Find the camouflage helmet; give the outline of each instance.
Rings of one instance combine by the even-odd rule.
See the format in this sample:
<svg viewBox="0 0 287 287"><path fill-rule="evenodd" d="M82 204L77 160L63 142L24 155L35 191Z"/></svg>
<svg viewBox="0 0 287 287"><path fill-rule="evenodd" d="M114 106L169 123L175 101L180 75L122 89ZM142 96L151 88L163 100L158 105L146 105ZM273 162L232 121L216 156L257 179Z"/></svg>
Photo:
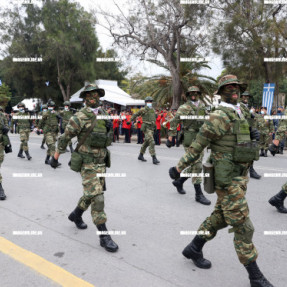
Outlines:
<svg viewBox="0 0 287 287"><path fill-rule="evenodd" d="M17 108L21 107L26 108L25 104L22 102L21 102L17 104Z"/></svg>
<svg viewBox="0 0 287 287"><path fill-rule="evenodd" d="M254 97L249 93L250 92L246 90L244 93L242 93L240 97L245 96L247 96L251 98Z"/></svg>
<svg viewBox="0 0 287 287"><path fill-rule="evenodd" d="M218 83L218 89L215 93L220 95L222 87L226 85L233 84L238 84L240 89L241 94L242 93L246 90L247 86L247 84L241 83L237 78L237 76L233 75L226 75L221 78L220 79Z"/></svg>
<svg viewBox="0 0 287 287"><path fill-rule="evenodd" d="M186 96L190 95L192 91L193 92L197 92L201 94L201 93L200 89L196 86L193 86L189 87L186 93Z"/></svg>
<svg viewBox="0 0 287 287"><path fill-rule="evenodd" d="M104 89L100 89L96 84L89 84L85 86L83 91L81 92L79 97L81 98L85 98L84 97L87 92L94 91L98 91L98 92L101 98L102 97L105 95L105 91Z"/></svg>
<svg viewBox="0 0 287 287"><path fill-rule="evenodd" d="M71 106L71 105L70 101L66 101L62 104L65 106Z"/></svg>
<svg viewBox="0 0 287 287"><path fill-rule="evenodd" d="M55 102L53 101L49 101L47 105L48 108L50 106L55 107Z"/></svg>
<svg viewBox="0 0 287 287"><path fill-rule="evenodd" d="M149 96L145 98L145 102L152 102L153 100L153 98Z"/></svg>

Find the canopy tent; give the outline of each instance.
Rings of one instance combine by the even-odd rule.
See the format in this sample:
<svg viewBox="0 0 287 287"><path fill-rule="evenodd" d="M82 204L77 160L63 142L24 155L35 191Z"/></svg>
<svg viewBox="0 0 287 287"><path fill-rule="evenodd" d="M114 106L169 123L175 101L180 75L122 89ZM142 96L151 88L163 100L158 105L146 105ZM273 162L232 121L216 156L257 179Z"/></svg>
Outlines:
<svg viewBox="0 0 287 287"><path fill-rule="evenodd" d="M140 100L134 99L128 94L120 88L118 87L117 82L118 81L102 80L96 80L94 83L98 85L100 89L101 88L105 90L105 96L100 98L101 101L105 101L123 106L144 106L145 104L144 100ZM81 103L83 99L79 98L80 94L84 89L84 87L81 88L81 89L74 94L72 96L70 100L71 103Z"/></svg>
<svg viewBox="0 0 287 287"><path fill-rule="evenodd" d="M41 100L37 98L32 98L30 99L25 99L21 101L21 102L25 104L26 108L31 111L35 109L38 103L42 104L41 103ZM18 110L17 105L16 104L15 106L11 108L15 111L17 111Z"/></svg>

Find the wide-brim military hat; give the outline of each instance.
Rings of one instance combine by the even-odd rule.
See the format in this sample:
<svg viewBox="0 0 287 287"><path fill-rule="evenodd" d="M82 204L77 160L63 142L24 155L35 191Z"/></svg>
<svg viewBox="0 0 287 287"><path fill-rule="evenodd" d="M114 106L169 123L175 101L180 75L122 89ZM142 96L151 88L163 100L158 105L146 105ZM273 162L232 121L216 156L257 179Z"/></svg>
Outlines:
<svg viewBox="0 0 287 287"><path fill-rule="evenodd" d="M103 97L105 95L105 91L104 89L100 89L97 85L93 84L87 84L89 85L85 86L84 90L81 92L79 97L82 98L84 98L85 93L92 91L97 91L99 93L100 97Z"/></svg>
<svg viewBox="0 0 287 287"><path fill-rule="evenodd" d="M191 92L197 92L201 94L201 93L200 89L196 86L192 86L190 87L189 87L186 93L186 96L190 95Z"/></svg>
<svg viewBox="0 0 287 287"><path fill-rule="evenodd" d="M253 98L253 96L249 93L250 92L246 90L244 93L242 93L240 97L245 96L249 96L247 97Z"/></svg>
<svg viewBox="0 0 287 287"><path fill-rule="evenodd" d="M218 86L218 90L214 93L219 95L221 95L220 94L222 87L231 84L238 84L240 89L240 92L243 93L244 93L247 88L248 85L245 83L240 82L237 77L238 76L232 75L225 75L227 76L223 76L219 81Z"/></svg>

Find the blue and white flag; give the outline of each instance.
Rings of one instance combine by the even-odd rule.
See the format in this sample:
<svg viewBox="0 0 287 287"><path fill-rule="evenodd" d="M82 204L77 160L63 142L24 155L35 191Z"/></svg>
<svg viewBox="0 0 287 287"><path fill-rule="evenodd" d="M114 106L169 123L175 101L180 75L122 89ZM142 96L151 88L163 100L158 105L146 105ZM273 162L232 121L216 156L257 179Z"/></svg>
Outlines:
<svg viewBox="0 0 287 287"><path fill-rule="evenodd" d="M2 86L2 82L0 78L0 86Z"/></svg>
<svg viewBox="0 0 287 287"><path fill-rule="evenodd" d="M49 86L49 81L45 82L46 84L46 86Z"/></svg>
<svg viewBox="0 0 287 287"><path fill-rule="evenodd" d="M270 83L268 84L264 84L263 95L262 101L262 105L263 107L267 107L267 114L270 115L271 113L273 102L274 97L275 85L274 83Z"/></svg>

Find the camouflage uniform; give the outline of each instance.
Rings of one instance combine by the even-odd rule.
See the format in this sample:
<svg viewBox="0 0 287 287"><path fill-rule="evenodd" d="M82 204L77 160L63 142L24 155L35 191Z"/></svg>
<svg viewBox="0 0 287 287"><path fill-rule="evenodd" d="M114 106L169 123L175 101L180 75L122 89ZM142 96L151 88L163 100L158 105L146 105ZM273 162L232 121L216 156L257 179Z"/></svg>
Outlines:
<svg viewBox="0 0 287 287"><path fill-rule="evenodd" d="M202 151L209 145L211 149L210 161L214 167L214 178L209 179L214 183L217 200L214 211L199 227L198 233L190 244L185 247L182 254L187 258L192 259L196 266L207 269L211 267L211 262L203 257L202 249L205 243L215 237L218 231L229 225L233 227L228 232L234 232L234 246L240 262L244 265L249 274L251 286L272 287L273 285L268 282L257 266L256 259L258 255L252 240L254 229L253 225L249 217L249 210L245 195L247 190L248 176L247 178L248 169L252 161L258 159L258 147L252 143L254 134L249 132L249 125L242 112L238 103L240 93L245 91L246 85L239 82L236 76L232 75L225 75L219 81L219 87L217 93L221 95L222 101L217 109L210 114L210 119L205 121L195 139L188 149L188 151L180 160L177 167L172 167L169 171L170 177L175 179L180 177L180 172L193 163L199 158Z"/></svg>
<svg viewBox="0 0 287 287"><path fill-rule="evenodd" d="M47 154L47 158L54 155L56 147L57 136L59 131L58 120L59 118L56 112L55 112L48 111L43 113L42 118L39 123L39 128L42 129L46 140L46 143L48 147Z"/></svg>
<svg viewBox="0 0 287 287"><path fill-rule="evenodd" d="M151 108L147 106L143 107L145 108L142 108L136 113L132 116L130 122L134 121L137 117L141 116L143 121L142 123L141 130L144 134L144 141L141 148L139 157L138 158L139 160L146 161L143 157L144 154L148 146L149 148L149 152L153 159L153 163L156 164L160 162L156 159L155 147L155 143L153 133L154 135L154 130L156 126L155 124L156 120L156 114L153 108ZM144 101L151 101L151 103L153 99L151 97L147 97Z"/></svg>
<svg viewBox="0 0 287 287"><path fill-rule="evenodd" d="M73 112L69 110L69 111L62 110L64 111L60 111L59 115L60 115L62 119L61 128L61 133L64 133L64 131L70 119L73 115ZM68 145L71 149L72 145L72 141L71 140L68 144ZM72 153L72 150L71 151Z"/></svg>
<svg viewBox="0 0 287 287"><path fill-rule="evenodd" d="M273 121L268 119L269 120L264 119L264 115L259 115L258 120L258 128L260 132L260 141L261 157L264 149L266 155L267 157L267 152L269 145L270 140L270 136L269 133L273 133L274 132L274 128Z"/></svg>
<svg viewBox="0 0 287 287"><path fill-rule="evenodd" d="M1 170L1 166L4 160L4 150L3 133L2 128L3 130L4 126L8 126L8 122L6 117L4 113L2 111L2 107L0 107L0 168ZM2 176L0 171L0 200L5 200L6 198L6 194L5 196L4 190L2 186Z"/></svg>

